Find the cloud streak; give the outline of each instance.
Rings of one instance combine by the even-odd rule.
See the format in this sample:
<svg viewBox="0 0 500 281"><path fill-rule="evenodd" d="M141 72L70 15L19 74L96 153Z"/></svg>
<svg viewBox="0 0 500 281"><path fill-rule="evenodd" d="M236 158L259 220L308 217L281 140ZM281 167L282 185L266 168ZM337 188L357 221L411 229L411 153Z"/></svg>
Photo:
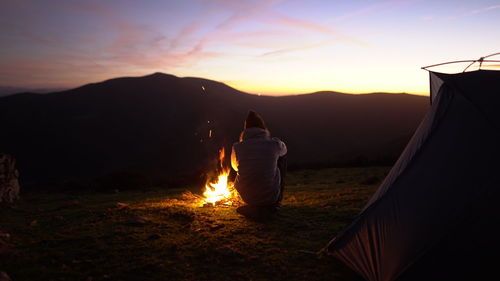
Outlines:
<svg viewBox="0 0 500 281"><path fill-rule="evenodd" d="M253 22L267 25L271 29L275 28L286 31L290 31L291 34L297 34L297 29L301 30L304 32L310 32L321 35L326 36L323 43L320 43L295 46L284 45L277 50L265 52L257 57L265 57L301 51L316 48L337 42L344 42L365 47L369 45L367 43L342 33L330 26L320 24L312 21L302 20L273 11L273 6L283 1L280 0L268 0L252 3L245 1L207 0L210 3L215 3L233 11L231 15L216 26L214 31L208 35L203 39L206 43L223 41L228 44L241 45L241 42L235 42L235 37L224 36L236 25L247 22ZM255 31L254 34L263 34L267 32L262 30L260 31ZM266 45L261 42L257 48L262 48ZM247 44L246 46L251 47L257 44Z"/></svg>
<svg viewBox="0 0 500 281"><path fill-rule="evenodd" d="M325 43L321 43L306 45L298 47L291 48L287 48L268 52L262 54L258 57L267 57L281 55L295 52L302 51L319 48L328 45L328 42L323 42Z"/></svg>
<svg viewBox="0 0 500 281"><path fill-rule="evenodd" d="M475 10L474 10L470 13L474 14L478 14L486 12L493 10L498 9L500 8L500 5L493 5L495 6L491 6Z"/></svg>
<svg viewBox="0 0 500 281"><path fill-rule="evenodd" d="M159 71L171 69L192 67L209 59L245 55L244 53L234 54L229 51L237 47L258 50L269 49L255 57L260 58L275 56L317 48L338 42L367 46L364 42L345 35L331 27L307 20L300 19L275 12L272 8L284 0L268 0L253 2L241 0L205 0L207 9L201 15L180 29L177 34L169 38L163 34L161 27L138 23L120 13L120 9L113 9L104 2L91 1L64 2L56 7L59 14L71 14L74 10L83 14L105 28L77 36L79 42L69 42L63 35L62 31L56 34L33 32L27 24L3 22L2 28L9 31L10 36L16 36L33 45L45 45L51 54L41 57L13 58L0 63L4 69L11 69L12 76L5 71L1 71L1 81L14 81L16 76L27 76L30 71L29 64L33 65L32 72L37 70L38 74L33 76L32 82L40 81L60 80L57 76L72 69L82 75L94 76L98 73L120 73L136 69L136 71ZM305 44L285 39L296 35L298 30L306 34L314 34L321 43L311 43ZM248 30L238 30L238 25L250 26L257 23L259 27ZM206 51L215 46L222 46L221 51ZM221 19L220 10L225 10L229 15ZM205 24L211 21L213 26ZM251 51L248 55L256 53Z"/></svg>
<svg viewBox="0 0 500 281"><path fill-rule="evenodd" d="M427 21L431 21L435 20L440 21L444 21L455 20L473 16L481 14L495 10L500 9L500 5L491 5L493 6L489 6L480 8L474 10L470 10L463 12L459 14L452 15L442 18L440 18L432 16L427 16L423 17L423 20Z"/></svg>
<svg viewBox="0 0 500 281"><path fill-rule="evenodd" d="M319 24L309 21L300 20L286 16L276 14L275 17L277 19L270 22L274 22L278 25L285 27L292 28L290 29L297 28L317 32L330 36L332 40L342 41L356 45L365 47L370 45L361 40L345 35L342 33L331 27Z"/></svg>
<svg viewBox="0 0 500 281"><path fill-rule="evenodd" d="M365 15L383 12L388 11L406 6L420 1L421 0L388 0L390 1L385 1L372 4L345 14L334 18L329 21L331 23L340 23L352 19L358 18Z"/></svg>

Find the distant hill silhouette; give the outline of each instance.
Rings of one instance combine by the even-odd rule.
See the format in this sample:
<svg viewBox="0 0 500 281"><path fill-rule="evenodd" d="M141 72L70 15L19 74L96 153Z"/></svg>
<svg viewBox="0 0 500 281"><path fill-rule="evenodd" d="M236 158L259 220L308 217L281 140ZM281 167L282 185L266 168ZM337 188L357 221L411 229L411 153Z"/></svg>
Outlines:
<svg viewBox="0 0 500 281"><path fill-rule="evenodd" d="M47 93L66 90L62 88L28 88L16 87L4 86L0 86L0 97L6 96L19 93L31 92L34 93Z"/></svg>
<svg viewBox="0 0 500 281"><path fill-rule="evenodd" d="M116 172L136 172L173 183L181 181L186 177L195 177L210 167L220 146L229 147L238 137L248 110L252 109L260 113L266 121L273 135L282 138L288 145L290 166L308 167L373 163L389 163L395 160L416 128L428 106L428 98L405 94L390 94L380 93L357 95L329 92L277 97L251 95L232 88L222 83L199 78L182 78L160 73L156 73L149 76L118 78L83 86L75 89L42 95L29 93L18 94L0 98L0 120L3 136L0 140L0 151L12 154L17 158L19 168L25 181L73 178L77 179L97 177Z"/></svg>

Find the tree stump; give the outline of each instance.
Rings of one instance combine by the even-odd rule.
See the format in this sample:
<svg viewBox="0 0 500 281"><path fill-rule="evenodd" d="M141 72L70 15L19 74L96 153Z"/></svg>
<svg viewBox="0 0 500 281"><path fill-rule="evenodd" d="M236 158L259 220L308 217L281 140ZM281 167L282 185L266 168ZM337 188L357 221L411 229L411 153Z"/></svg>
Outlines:
<svg viewBox="0 0 500 281"><path fill-rule="evenodd" d="M20 197L19 196L20 187L18 179L19 177L19 173L15 166L16 163L14 158L7 154L0 153L0 203L11 203Z"/></svg>

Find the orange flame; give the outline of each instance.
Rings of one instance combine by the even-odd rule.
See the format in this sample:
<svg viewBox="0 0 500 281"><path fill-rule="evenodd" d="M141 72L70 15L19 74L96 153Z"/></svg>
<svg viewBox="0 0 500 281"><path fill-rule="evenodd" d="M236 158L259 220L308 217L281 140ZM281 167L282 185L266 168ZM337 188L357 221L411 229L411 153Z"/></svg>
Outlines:
<svg viewBox="0 0 500 281"><path fill-rule="evenodd" d="M205 186L205 190L203 194L205 198L204 202L215 206L219 204L230 205L235 201L237 201L237 194L234 188L234 183L229 181L229 177L230 169L224 166L225 151L223 147L219 152L219 159L220 171L217 177L217 179L212 182L208 182Z"/></svg>

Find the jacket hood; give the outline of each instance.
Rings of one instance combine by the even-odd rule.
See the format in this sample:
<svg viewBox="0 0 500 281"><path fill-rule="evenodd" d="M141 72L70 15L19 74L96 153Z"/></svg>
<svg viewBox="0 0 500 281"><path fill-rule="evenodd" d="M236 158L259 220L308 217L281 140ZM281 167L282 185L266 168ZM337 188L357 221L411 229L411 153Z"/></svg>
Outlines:
<svg viewBox="0 0 500 281"><path fill-rule="evenodd" d="M246 128L242 133L242 140L246 140L252 138L265 138L270 136L268 130L256 127Z"/></svg>

